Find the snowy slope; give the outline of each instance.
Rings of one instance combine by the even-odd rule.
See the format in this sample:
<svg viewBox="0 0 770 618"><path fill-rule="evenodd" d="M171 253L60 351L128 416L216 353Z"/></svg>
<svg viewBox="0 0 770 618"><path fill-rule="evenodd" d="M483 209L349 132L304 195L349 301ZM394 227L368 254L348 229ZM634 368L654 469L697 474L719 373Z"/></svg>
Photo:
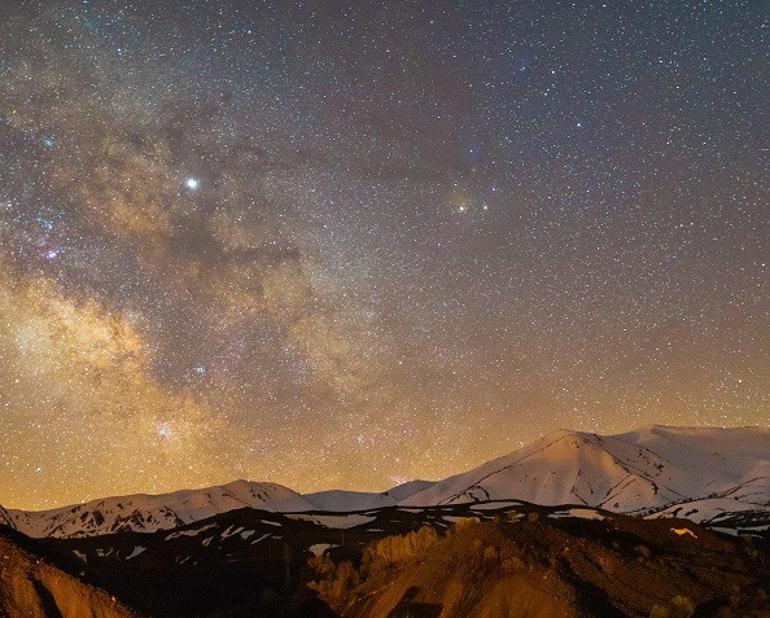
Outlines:
<svg viewBox="0 0 770 618"><path fill-rule="evenodd" d="M69 506L47 511L29 512L14 510L0 511L0 524L4 518L18 530L32 537L75 537L90 536L125 530L144 532L173 528L231 510L250 507L271 511L306 511L316 508L299 494L278 484L251 482L240 480L222 486L193 490L184 490L162 495L136 495L101 499L78 505Z"/></svg>
<svg viewBox="0 0 770 618"><path fill-rule="evenodd" d="M314 504L321 510L345 512L366 510L393 506L412 495L433 485L431 481L415 480L392 488L382 493L348 491L344 490L332 490L313 493L303 495L307 500Z"/></svg>
<svg viewBox="0 0 770 618"><path fill-rule="evenodd" d="M156 496L140 495L109 498L43 512L29 512L0 509L0 525L5 523L33 537L83 537L125 530L146 532L174 528L232 510L248 507L278 512L334 511L338 512L367 511L395 506L418 507L499 500L518 500L543 505L583 505L612 511L641 514L650 518L680 516L711 525L719 521L770 522L770 428L681 428L652 426L637 431L608 436L582 432L558 431L514 452L469 471L438 482L413 481L380 493L335 490L302 495L278 484L238 481L219 487L182 491Z"/></svg>
<svg viewBox="0 0 770 618"><path fill-rule="evenodd" d="M368 492L361 492L342 490L327 490L303 495L305 498L315 506L317 510L334 511L344 512L347 511L357 511L366 510L383 506L390 506L382 502L381 494Z"/></svg>
<svg viewBox="0 0 770 618"><path fill-rule="evenodd" d="M524 448L465 473L448 478L401 501L401 505L421 506L513 498L545 505L583 504L621 512L650 512L676 504L717 497L726 498L736 507L733 511L770 506L770 428L679 428L652 426L638 431L610 436L589 433L562 431L549 435Z"/></svg>

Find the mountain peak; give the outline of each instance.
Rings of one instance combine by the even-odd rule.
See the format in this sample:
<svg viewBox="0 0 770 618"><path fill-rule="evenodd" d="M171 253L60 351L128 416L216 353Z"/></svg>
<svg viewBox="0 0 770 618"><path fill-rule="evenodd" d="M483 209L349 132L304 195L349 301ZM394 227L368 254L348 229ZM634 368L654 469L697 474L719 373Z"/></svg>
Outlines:
<svg viewBox="0 0 770 618"><path fill-rule="evenodd" d="M512 452L473 469L436 482L415 479L380 493L333 490L302 495L280 484L237 479L223 485L156 495L139 494L94 500L86 503L40 512L27 512L0 508L0 521L31 536L89 536L126 530L151 531L176 527L225 512L248 507L275 512L360 511L396 506L426 506L500 500L518 500L544 505L577 504L620 512L643 513L675 511L687 503L691 516L703 519L725 511L748 510L770 503L770 427L723 428L649 425L633 431L612 435L560 429Z"/></svg>
<svg viewBox="0 0 770 618"><path fill-rule="evenodd" d="M239 479L226 484L196 489L186 489L158 495L138 494L98 499L77 505L67 506L47 511L29 512L8 509L0 516L17 529L32 537L54 536L59 537L88 536L111 533L127 530L146 532L177 527L224 512L248 507L270 511L285 512L314 510L315 506L296 492L279 484L267 482L255 482Z"/></svg>
<svg viewBox="0 0 770 618"><path fill-rule="evenodd" d="M627 512L648 511L715 494L728 494L751 480L753 500L770 501L770 430L763 428L685 428L654 425L623 434L605 435L564 429L553 432L526 446L460 475L453 476L407 498L403 503L416 506L513 499L547 505L580 504ZM764 483L757 489L755 478L765 478Z"/></svg>

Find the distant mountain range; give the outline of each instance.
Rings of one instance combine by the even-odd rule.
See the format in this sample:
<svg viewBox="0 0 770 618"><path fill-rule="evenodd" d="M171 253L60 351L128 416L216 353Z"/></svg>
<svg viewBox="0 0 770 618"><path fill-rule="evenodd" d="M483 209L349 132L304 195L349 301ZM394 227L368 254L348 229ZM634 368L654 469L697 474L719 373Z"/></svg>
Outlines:
<svg viewBox="0 0 770 618"><path fill-rule="evenodd" d="M770 428L688 428L653 426L612 436L562 430L469 471L437 482L413 481L380 493L333 490L302 495L279 484L239 480L222 486L176 492L157 496L141 495L106 498L47 511L33 512L0 508L0 522L31 537L78 538L125 531L148 532L174 528L244 507L283 513L355 512L397 506L412 508L511 500L549 506L576 505L649 517L676 516L715 526L728 521L744 521L744 527L765 526L770 522Z"/></svg>
<svg viewBox="0 0 770 618"><path fill-rule="evenodd" d="M310 511L318 508L293 490L274 483L251 482L240 480L226 485L194 490L185 490L159 495L135 495L106 498L45 511L33 512L0 508L0 521L31 537L55 537L62 538L92 536L125 531L152 532L161 529L169 529L210 517L217 514L247 507L269 511Z"/></svg>

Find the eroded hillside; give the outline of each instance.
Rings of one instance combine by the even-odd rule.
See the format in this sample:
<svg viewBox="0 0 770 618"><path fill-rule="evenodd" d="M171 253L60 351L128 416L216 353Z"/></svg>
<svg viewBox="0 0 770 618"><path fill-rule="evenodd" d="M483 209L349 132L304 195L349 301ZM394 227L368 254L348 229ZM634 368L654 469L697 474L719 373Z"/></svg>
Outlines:
<svg viewBox="0 0 770 618"><path fill-rule="evenodd" d="M353 617L434 616L448 617L495 616L688 616L699 615L740 616L770 616L770 574L766 547L757 539L728 537L684 521L646 521L619 516L602 521L546 520L534 513L503 516L493 521L460 520L444 534L427 527L417 532L372 542L354 560L336 558L333 551L312 561L319 578L310 585L340 615Z"/></svg>
<svg viewBox="0 0 770 618"><path fill-rule="evenodd" d="M122 605L111 595L67 573L27 547L23 538L6 530L0 530L0 616L11 618L21 617L30 618L128 618L138 616Z"/></svg>

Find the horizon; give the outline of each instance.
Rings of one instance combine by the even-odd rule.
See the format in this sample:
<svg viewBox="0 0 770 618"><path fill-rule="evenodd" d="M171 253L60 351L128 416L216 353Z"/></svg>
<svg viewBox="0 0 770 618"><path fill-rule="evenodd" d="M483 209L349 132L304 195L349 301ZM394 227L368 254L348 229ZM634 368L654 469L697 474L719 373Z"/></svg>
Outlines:
<svg viewBox="0 0 770 618"><path fill-rule="evenodd" d="M436 483L470 471L476 468L504 457L512 455L552 435L560 433L597 435L604 438L656 429L691 430L727 430L756 429L770 432L770 423L765 425L725 426L685 426L654 423L615 433L597 433L561 428L546 433L512 450L483 459L467 468L447 472L436 478L415 478L404 480L380 489L367 490L356 487L333 487L304 491L272 479L258 479L238 478L223 482L210 483L197 486L187 486L156 492L126 492L90 497L40 509L5 504L0 498L0 507L7 510L37 513L53 511L113 498L146 497L163 497L179 493L203 491L207 489L226 487L237 483L278 485L303 497L328 492L355 493L380 495L398 487L416 482Z"/></svg>

